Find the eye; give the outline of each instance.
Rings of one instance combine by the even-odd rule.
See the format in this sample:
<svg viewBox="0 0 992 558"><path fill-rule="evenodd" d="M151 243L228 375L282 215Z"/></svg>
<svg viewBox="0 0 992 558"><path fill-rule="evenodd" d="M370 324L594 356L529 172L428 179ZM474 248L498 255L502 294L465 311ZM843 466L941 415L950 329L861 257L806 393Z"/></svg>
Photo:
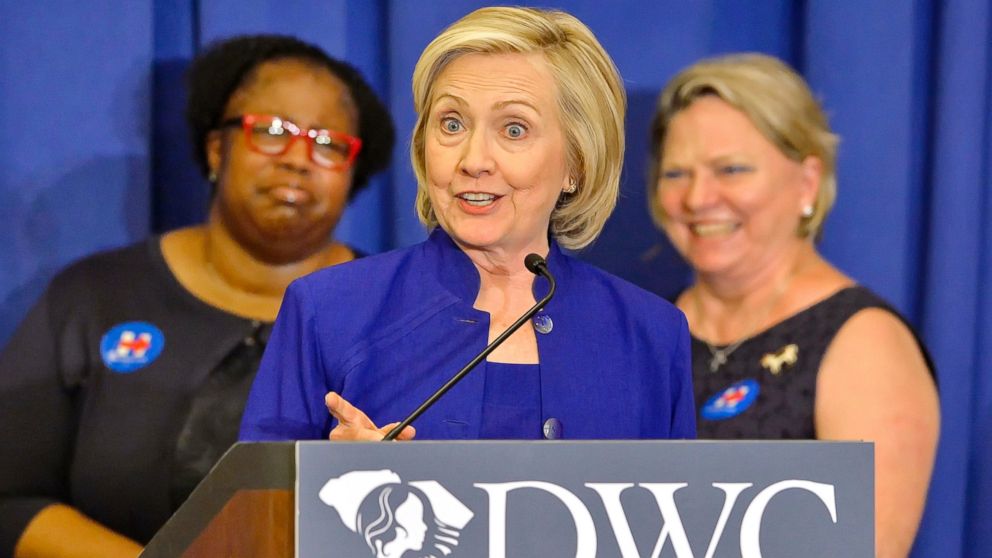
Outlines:
<svg viewBox="0 0 992 558"><path fill-rule="evenodd" d="M687 174L684 170L680 169L669 169L662 171L661 176L662 180L677 180L685 177Z"/></svg>
<svg viewBox="0 0 992 558"><path fill-rule="evenodd" d="M718 170L719 174L730 176L743 174L751 172L754 168L747 165L737 164L727 164L719 167Z"/></svg>
<svg viewBox="0 0 992 558"><path fill-rule="evenodd" d="M524 125L517 123L513 123L506 126L505 130L506 136L512 139L520 139L526 135L527 129Z"/></svg>
<svg viewBox="0 0 992 558"><path fill-rule="evenodd" d="M451 134L457 133L462 131L463 127L462 123L458 119L454 117L449 116L441 119L441 126L444 132Z"/></svg>

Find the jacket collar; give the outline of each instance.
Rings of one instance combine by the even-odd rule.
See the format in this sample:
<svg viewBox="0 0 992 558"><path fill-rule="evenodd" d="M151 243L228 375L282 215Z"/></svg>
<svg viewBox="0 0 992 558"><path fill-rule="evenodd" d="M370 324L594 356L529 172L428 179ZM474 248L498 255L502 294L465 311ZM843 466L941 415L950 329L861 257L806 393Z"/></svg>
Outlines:
<svg viewBox="0 0 992 558"><path fill-rule="evenodd" d="M470 259L441 227L435 227L424 244L429 259L438 263L434 269L436 281L444 288L471 306L476 300L480 287L480 276L478 270ZM567 258L552 237L549 241L550 250L547 259L549 269L556 279L560 293L564 277L569 273ZM548 281L539 275L535 280L532 288L535 300L540 300L548 291Z"/></svg>

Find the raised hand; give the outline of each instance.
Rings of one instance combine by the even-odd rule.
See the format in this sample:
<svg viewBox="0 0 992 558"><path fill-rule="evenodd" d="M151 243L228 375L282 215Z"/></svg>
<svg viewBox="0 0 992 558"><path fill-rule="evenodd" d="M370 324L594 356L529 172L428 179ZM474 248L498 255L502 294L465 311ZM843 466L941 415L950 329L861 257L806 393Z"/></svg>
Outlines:
<svg viewBox="0 0 992 558"><path fill-rule="evenodd" d="M332 416L338 420L338 425L330 431L329 440L357 441L379 441L400 422L394 422L379 428L370 420L366 414L335 392L328 392L325 397L325 405ZM412 440L415 435L415 428L409 425L398 435L397 440Z"/></svg>

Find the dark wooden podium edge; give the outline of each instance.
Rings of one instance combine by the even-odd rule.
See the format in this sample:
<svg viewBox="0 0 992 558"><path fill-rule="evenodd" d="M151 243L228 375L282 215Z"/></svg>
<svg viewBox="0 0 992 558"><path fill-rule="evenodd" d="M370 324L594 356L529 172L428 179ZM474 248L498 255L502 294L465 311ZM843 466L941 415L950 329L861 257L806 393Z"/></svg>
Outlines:
<svg viewBox="0 0 992 558"><path fill-rule="evenodd" d="M174 515L152 539L141 554L141 558L175 558L184 555L210 527L211 532L220 529L215 519L222 514L226 517L243 517L246 498L264 501L269 507L263 514L282 509L288 500L287 524L293 529L295 520L293 496L296 478L294 442L273 442L269 443L239 443L232 446ZM256 525L246 524L242 528L255 529ZM196 546L204 547L202 541Z"/></svg>

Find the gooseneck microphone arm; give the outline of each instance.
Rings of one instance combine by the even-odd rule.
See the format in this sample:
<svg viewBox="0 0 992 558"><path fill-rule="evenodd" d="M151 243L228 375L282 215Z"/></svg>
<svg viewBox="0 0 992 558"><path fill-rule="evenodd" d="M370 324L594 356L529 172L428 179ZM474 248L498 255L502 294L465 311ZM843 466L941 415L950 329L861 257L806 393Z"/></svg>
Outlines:
<svg viewBox="0 0 992 558"><path fill-rule="evenodd" d="M548 280L550 287L548 293L502 333L481 352L425 401L412 413L385 436L382 441L392 441L408 426L451 389L494 350L550 301L556 290L556 281L548 269L545 259L536 254L532 253L525 257L525 265L527 269L536 275L541 275Z"/></svg>

